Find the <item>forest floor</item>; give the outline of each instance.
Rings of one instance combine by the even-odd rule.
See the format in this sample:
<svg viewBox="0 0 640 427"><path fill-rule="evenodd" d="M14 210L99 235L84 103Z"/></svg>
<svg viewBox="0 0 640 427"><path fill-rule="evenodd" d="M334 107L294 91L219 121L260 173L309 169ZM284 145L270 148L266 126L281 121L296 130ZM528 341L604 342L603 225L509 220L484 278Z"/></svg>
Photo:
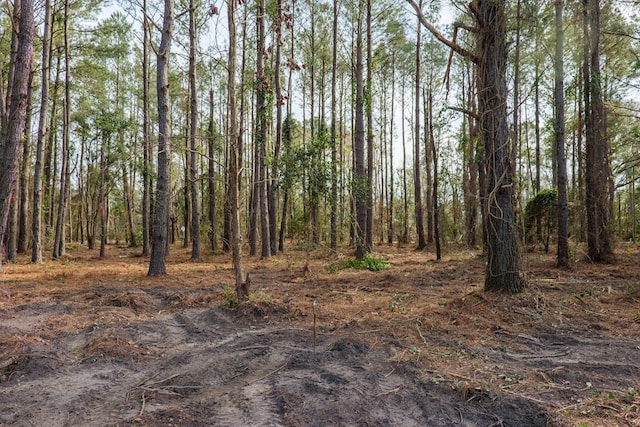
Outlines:
<svg viewBox="0 0 640 427"><path fill-rule="evenodd" d="M469 251L450 252L439 262L431 252L377 245L374 254L390 264L379 272L342 268L351 252L291 250L267 260L245 259L252 282L252 300L231 309L233 276L228 255L207 255L203 262L189 262L189 251L174 246L168 259L168 277L147 278L148 259L137 256L140 250L109 246L105 260L81 247L71 248L63 259L32 266L26 257L5 266L0 276L0 426L581 426L640 426L640 251L635 245L619 244L616 265L593 265L578 257L569 270L556 270L553 255L536 252L523 253L523 265L529 285L524 293L514 296L483 292L484 259Z"/></svg>

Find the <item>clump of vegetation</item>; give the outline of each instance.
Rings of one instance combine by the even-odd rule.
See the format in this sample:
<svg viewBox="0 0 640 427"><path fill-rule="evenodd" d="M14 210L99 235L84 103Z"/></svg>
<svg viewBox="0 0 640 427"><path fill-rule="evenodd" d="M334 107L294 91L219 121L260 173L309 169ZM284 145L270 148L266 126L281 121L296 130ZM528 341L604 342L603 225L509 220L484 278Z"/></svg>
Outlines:
<svg viewBox="0 0 640 427"><path fill-rule="evenodd" d="M371 253L367 253L362 259L356 259L345 262L345 268L374 271L379 271L388 267L390 263L388 263L383 260L372 255Z"/></svg>
<svg viewBox="0 0 640 427"><path fill-rule="evenodd" d="M397 312L403 314L407 312L406 301L407 294L403 294L394 292L392 294L392 299L389 304L389 310L392 312Z"/></svg>
<svg viewBox="0 0 640 427"><path fill-rule="evenodd" d="M230 308L234 308L238 306L238 302L237 295L235 289L230 286L224 286L222 293L223 298L224 302L224 306Z"/></svg>
<svg viewBox="0 0 640 427"><path fill-rule="evenodd" d="M545 252L548 252L549 244L549 239L552 231L556 226L555 222L557 209L557 188L545 189L539 191L534 198L528 201L525 208L525 224L526 238L527 242L532 242L534 226L539 220L544 232L544 236L537 236L542 239L545 246Z"/></svg>

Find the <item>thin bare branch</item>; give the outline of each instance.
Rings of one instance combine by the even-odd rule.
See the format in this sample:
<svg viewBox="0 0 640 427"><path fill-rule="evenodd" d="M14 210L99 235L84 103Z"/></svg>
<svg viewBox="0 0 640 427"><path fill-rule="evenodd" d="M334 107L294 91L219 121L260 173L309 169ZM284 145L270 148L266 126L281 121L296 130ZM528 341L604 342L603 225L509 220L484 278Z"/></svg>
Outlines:
<svg viewBox="0 0 640 427"><path fill-rule="evenodd" d="M465 49L456 43L451 41L446 38L432 25L428 22L421 9L414 0L406 0L414 9L420 21L427 30L431 32L434 37L441 42L449 47L454 51L464 57L474 62L474 63L478 63L478 59L476 55Z"/></svg>

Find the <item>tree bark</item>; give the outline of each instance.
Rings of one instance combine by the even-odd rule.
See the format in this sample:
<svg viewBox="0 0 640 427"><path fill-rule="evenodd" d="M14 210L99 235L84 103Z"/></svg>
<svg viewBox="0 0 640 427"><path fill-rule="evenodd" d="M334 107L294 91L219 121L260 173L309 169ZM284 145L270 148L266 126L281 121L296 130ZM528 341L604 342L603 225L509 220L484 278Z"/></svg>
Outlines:
<svg viewBox="0 0 640 427"><path fill-rule="evenodd" d="M606 133L605 114L600 63L600 0L590 0L587 15L590 19L590 61L589 65L590 77L588 84L590 95L590 108L585 108L585 112L590 115L590 120L586 123L591 125L591 131L587 130L587 171L587 212L593 211L591 215L595 217L588 221L588 234L595 236L588 239L588 253L592 261L599 262L610 262L613 258L613 253L611 240L610 221L612 206L610 194L611 170L609 155L609 144Z"/></svg>
<svg viewBox="0 0 640 427"><path fill-rule="evenodd" d="M59 200L56 218L56 226L52 258L55 259L65 254L65 220L68 190L67 185L68 180L67 178L70 174L69 162L70 150L70 83L70 50L68 32L69 10L69 0L65 0L64 5L64 47L65 69L65 97L63 105L63 131L61 153L61 162L60 185Z"/></svg>
<svg viewBox="0 0 640 427"><path fill-rule="evenodd" d="M51 63L51 0L46 0L44 10L44 28L42 34L42 76L40 86L40 116L38 120L38 135L36 145L36 159L33 171L33 210L31 220L31 262L41 264L42 259L42 182L43 162L45 143L47 136L47 117L49 113L49 87Z"/></svg>
<svg viewBox="0 0 640 427"><path fill-rule="evenodd" d="M266 100L267 90L269 90L269 85L264 68L264 60L267 55L265 43L265 0L259 0L257 20L257 48L256 95L257 131L258 129L257 140L258 147L257 156L258 174L256 178L258 181L258 194L253 195L259 198L261 233L261 254L262 258L267 258L271 256L271 245L268 204L267 183L267 172L266 161L268 129L268 118L270 114Z"/></svg>
<svg viewBox="0 0 640 427"><path fill-rule="evenodd" d="M142 12L143 14L143 49L142 68L143 90L143 167L142 175L143 181L142 212L142 229L143 241L142 256L148 256L150 252L150 236L151 234L150 219L151 180L150 175L151 164L150 166L151 153L149 107L149 67L148 63L149 57L148 49L149 45L149 32L147 16L147 0L143 0Z"/></svg>
<svg viewBox="0 0 640 427"><path fill-rule="evenodd" d="M432 194L433 216L433 228L436 251L436 259L440 261L442 257L441 250L440 228L439 219L438 192L438 156L434 132L433 119L433 96L432 91L430 88L428 97L429 125L429 135L433 166L433 181Z"/></svg>
<svg viewBox="0 0 640 427"><path fill-rule="evenodd" d="M394 202L395 194L394 181L393 148L394 133L395 99L395 89L396 85L395 78L395 51L391 53L391 93L390 104L389 145L388 150L389 156L388 165L389 163L388 190L388 212L387 221L388 223L387 242L390 246L393 243L395 230L394 229Z"/></svg>
<svg viewBox="0 0 640 427"><path fill-rule="evenodd" d="M208 216L210 228L209 234L210 242L210 247L213 252L217 251L217 233L216 210L216 192L215 169L216 135L214 120L214 94L213 89L210 89L209 94L209 115L210 117L208 133Z"/></svg>
<svg viewBox="0 0 640 427"><path fill-rule="evenodd" d="M240 242L241 238L240 231L239 204L239 146L237 131L236 92L236 46L235 5L235 0L228 0L228 9L229 46L228 59L228 108L229 168L228 172L229 178L230 232L230 242L232 253L232 258L235 275L236 293L239 302L249 298L249 287L245 281Z"/></svg>
<svg viewBox="0 0 640 427"><path fill-rule="evenodd" d="M164 15L161 42L157 54L157 91L158 113L158 142L156 192L154 214L151 255L148 276L166 275L165 259L168 245L167 241L168 223L170 212L170 160L171 136L169 85L168 77L169 71L169 62L173 25L174 4L172 0L164 0Z"/></svg>
<svg viewBox="0 0 640 427"><path fill-rule="evenodd" d="M420 82L421 60L420 49L421 51L421 23L418 19L415 67L415 94L414 150L414 193L415 203L414 207L417 238L418 239L417 248L419 250L426 248L426 242L424 228L424 215L423 210L422 195L420 155L420 111L421 107L420 98ZM422 10L422 0L421 0L418 6Z"/></svg>
<svg viewBox="0 0 640 427"><path fill-rule="evenodd" d="M363 80L363 57L362 34L362 18L361 11L358 15L356 49L356 67L355 71L356 85L355 114L354 164L353 191L352 189L355 205L356 220L355 229L355 240L356 248L355 255L357 259L362 259L368 251L366 243L367 205L368 195L367 182L367 178L365 166L365 143L364 110L365 106ZM362 6L362 0L360 0L360 6Z"/></svg>
<svg viewBox="0 0 640 427"><path fill-rule="evenodd" d="M557 260L558 267L567 267L569 259L568 242L568 212L567 189L567 173L565 153L565 128L564 105L564 75L563 52L564 33L563 30L563 8L564 4L563 0L555 0L555 23L556 35L555 58L555 85L554 89L555 113L555 144L557 164L558 209Z"/></svg>
<svg viewBox="0 0 640 427"><path fill-rule="evenodd" d="M367 122L367 187L368 191L367 198L367 207L366 212L367 216L366 223L366 243L367 251L371 251L373 244L373 184L374 154L373 141L374 137L373 130L373 67L372 44L372 0L367 0L367 56L366 97L365 95Z"/></svg>
<svg viewBox="0 0 640 427"><path fill-rule="evenodd" d="M271 172L268 189L269 234L270 240L270 251L272 255L276 254L278 249L277 240L277 204L279 189L277 176L278 177L280 162L280 154L282 142L282 127L284 98L282 94L281 79L281 59L282 33L282 23L283 17L282 4L282 0L277 0L276 5L276 17L275 28L276 38L274 74L274 85L276 105L275 140Z"/></svg>
<svg viewBox="0 0 640 427"><path fill-rule="evenodd" d="M337 101L336 97L337 83L337 67L338 31L338 0L333 0L332 47L332 63L331 86L331 190L330 203L331 207L330 228L330 248L335 251L337 248L337 230L338 208L338 193L337 134Z"/></svg>
<svg viewBox="0 0 640 427"><path fill-rule="evenodd" d="M199 115L198 114L198 104L196 80L196 45L197 41L195 15L195 0L190 0L189 7L189 37L190 41L189 54L189 75L190 97L190 154L191 208L192 247L191 260L196 261L201 260L200 235L200 213L198 204L197 167L197 161L196 157L197 149L196 145Z"/></svg>
<svg viewBox="0 0 640 427"><path fill-rule="evenodd" d="M7 127L6 138L0 152L0 160L1 164L0 173L0 254L4 253L3 247L8 223L10 207L18 174L18 161L25 124L29 81L32 65L34 29L33 5L31 0L21 0L14 3L14 8L19 8L19 21L13 29L12 37L16 37L17 46L12 76L10 83L11 90L6 107ZM2 259L0 255L0 272L2 269Z"/></svg>
<svg viewBox="0 0 640 427"><path fill-rule="evenodd" d="M479 111L481 119L481 133L485 151L485 159L487 191L487 216L486 221L488 258L485 279L485 289L516 293L521 291L524 285L519 270L519 257L516 236L513 178L513 167L509 143L506 104L507 95L506 74L507 58L505 0L477 0L475 12L478 27L477 42Z"/></svg>
<svg viewBox="0 0 640 427"><path fill-rule="evenodd" d="M27 238L28 208L29 172L31 161L31 126L32 110L31 106L32 96L32 81L33 73L29 73L29 77L24 135L25 139L23 145L22 161L20 167L19 188L20 190L18 218L18 225L16 247L16 253L25 253L27 248Z"/></svg>

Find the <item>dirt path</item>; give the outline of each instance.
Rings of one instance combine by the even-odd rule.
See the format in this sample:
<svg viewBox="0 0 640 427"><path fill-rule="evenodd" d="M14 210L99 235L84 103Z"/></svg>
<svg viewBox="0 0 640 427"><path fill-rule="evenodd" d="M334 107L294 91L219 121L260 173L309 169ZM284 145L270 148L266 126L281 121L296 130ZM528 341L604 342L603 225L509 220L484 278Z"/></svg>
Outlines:
<svg viewBox="0 0 640 427"><path fill-rule="evenodd" d="M634 298L627 281L591 282L588 295L580 291L591 272L571 273L575 286L558 291L557 284L567 276L546 282L547 269L532 270L539 284L519 298L477 293L482 261L474 259L451 260L436 265L412 252L405 258L396 252L386 254L393 266L380 273L349 271L328 273L323 263L311 264L310 273L301 273L302 260L287 259L289 266L254 264L255 299L237 309L224 308L226 270L219 270L213 279L206 264L184 263L180 275L158 280L140 279L138 259L121 257L100 266L109 274L106 282L90 257L34 273L26 264L11 266L3 284L6 296L0 304L0 426L297 426L320 425L378 426L489 426L640 425L640 341L633 311Z"/></svg>

